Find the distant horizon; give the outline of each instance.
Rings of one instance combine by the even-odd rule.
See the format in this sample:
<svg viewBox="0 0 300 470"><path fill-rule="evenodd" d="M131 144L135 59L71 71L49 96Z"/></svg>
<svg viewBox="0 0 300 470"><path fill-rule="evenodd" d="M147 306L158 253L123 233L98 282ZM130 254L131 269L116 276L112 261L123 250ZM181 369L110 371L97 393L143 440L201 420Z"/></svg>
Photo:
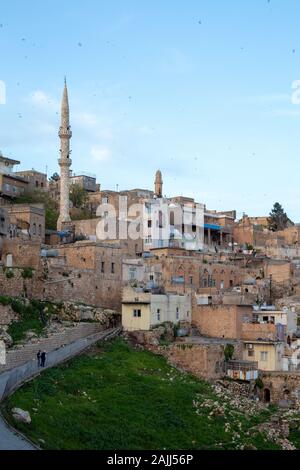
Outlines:
<svg viewBox="0 0 300 470"><path fill-rule="evenodd" d="M65 75L68 83L72 131L72 170L77 174L77 168L96 175L102 188L116 188L153 187L155 171L160 167L164 180L164 193L174 197L182 194L206 205L208 209L220 211L236 210L238 220L244 212L250 216L268 216L275 202L281 203L291 220L299 221L300 191L298 174L300 170L300 101L294 99L300 79L300 42L298 22L300 5L296 0L286 0L283 5L279 0L242 2L235 0L189 1L184 4L179 1L142 3L136 0L103 2L88 0L84 3L62 4L56 0L46 0L40 5L32 0L18 3L18 16L13 1L2 6L0 17L0 52L2 59L0 78L6 89L5 105L0 99L0 149L7 157L22 161L18 171L33 169L43 172L48 166L48 175L58 172L60 107Z"/></svg>

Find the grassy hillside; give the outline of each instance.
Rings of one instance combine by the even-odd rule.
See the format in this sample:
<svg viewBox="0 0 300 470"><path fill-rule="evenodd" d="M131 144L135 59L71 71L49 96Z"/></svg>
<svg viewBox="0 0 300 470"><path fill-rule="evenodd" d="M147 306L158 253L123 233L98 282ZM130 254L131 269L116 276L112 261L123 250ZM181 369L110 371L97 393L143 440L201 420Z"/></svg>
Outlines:
<svg viewBox="0 0 300 470"><path fill-rule="evenodd" d="M250 416L242 410L228 404L224 405L224 399L214 393L210 385L188 374L184 374L169 366L164 358L145 351L136 350L119 339L96 348L90 353L75 359L60 367L47 371L41 376L18 391L3 404L3 412L10 421L10 410L15 406L31 412L32 425L18 425L20 430L45 449L128 449L132 450L137 449L236 449L241 448L274 449L279 448L257 431L251 432L251 428L268 418L272 411L264 410L255 415Z"/></svg>

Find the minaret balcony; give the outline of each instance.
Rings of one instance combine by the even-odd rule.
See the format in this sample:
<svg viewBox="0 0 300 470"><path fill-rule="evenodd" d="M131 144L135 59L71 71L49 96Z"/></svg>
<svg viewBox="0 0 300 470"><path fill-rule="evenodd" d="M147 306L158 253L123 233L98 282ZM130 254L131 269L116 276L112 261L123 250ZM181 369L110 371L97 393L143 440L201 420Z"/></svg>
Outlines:
<svg viewBox="0 0 300 470"><path fill-rule="evenodd" d="M71 139L72 135L72 131L70 129L64 128L60 128L59 133L59 137L62 138L66 138Z"/></svg>
<svg viewBox="0 0 300 470"><path fill-rule="evenodd" d="M65 166L70 167L72 164L72 160L69 158L60 158L58 161L59 165L61 166Z"/></svg>

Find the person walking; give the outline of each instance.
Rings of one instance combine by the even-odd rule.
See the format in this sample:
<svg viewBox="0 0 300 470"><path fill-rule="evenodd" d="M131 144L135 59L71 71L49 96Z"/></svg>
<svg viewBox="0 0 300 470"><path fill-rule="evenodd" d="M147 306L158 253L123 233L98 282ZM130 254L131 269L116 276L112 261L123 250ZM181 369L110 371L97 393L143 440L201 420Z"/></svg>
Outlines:
<svg viewBox="0 0 300 470"><path fill-rule="evenodd" d="M41 365L41 353L42 353L40 349L37 354L38 367L42 366Z"/></svg>
<svg viewBox="0 0 300 470"><path fill-rule="evenodd" d="M41 354L41 367L45 368L43 367L45 367L46 359L46 353L44 350Z"/></svg>

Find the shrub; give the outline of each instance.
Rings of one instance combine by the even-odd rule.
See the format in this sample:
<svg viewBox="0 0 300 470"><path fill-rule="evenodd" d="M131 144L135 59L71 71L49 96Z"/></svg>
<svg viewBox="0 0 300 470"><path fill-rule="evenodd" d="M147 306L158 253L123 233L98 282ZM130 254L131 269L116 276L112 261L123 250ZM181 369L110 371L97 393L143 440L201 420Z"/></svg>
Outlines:
<svg viewBox="0 0 300 470"><path fill-rule="evenodd" d="M6 296L0 296L0 304L4 306L7 306L11 304L12 303L12 299L10 297Z"/></svg>
<svg viewBox="0 0 300 470"><path fill-rule="evenodd" d="M16 299L13 299L11 303L12 310L16 313L20 315L22 315L24 312L25 308L24 304L20 301Z"/></svg>
<svg viewBox="0 0 300 470"><path fill-rule="evenodd" d="M261 378L257 378L255 384L257 387L258 388L261 390L265 387L264 386L263 382Z"/></svg>
<svg viewBox="0 0 300 470"><path fill-rule="evenodd" d="M227 344L224 350L225 361L227 362L231 360L233 356L234 352L234 346L231 344Z"/></svg>
<svg viewBox="0 0 300 470"><path fill-rule="evenodd" d="M33 277L33 270L34 272L33 268L29 268L31 267L23 269L22 273L21 274L24 280L25 279L32 279Z"/></svg>
<svg viewBox="0 0 300 470"><path fill-rule="evenodd" d="M11 279L14 278L14 272L10 269L8 270L7 270L5 274L7 279Z"/></svg>

